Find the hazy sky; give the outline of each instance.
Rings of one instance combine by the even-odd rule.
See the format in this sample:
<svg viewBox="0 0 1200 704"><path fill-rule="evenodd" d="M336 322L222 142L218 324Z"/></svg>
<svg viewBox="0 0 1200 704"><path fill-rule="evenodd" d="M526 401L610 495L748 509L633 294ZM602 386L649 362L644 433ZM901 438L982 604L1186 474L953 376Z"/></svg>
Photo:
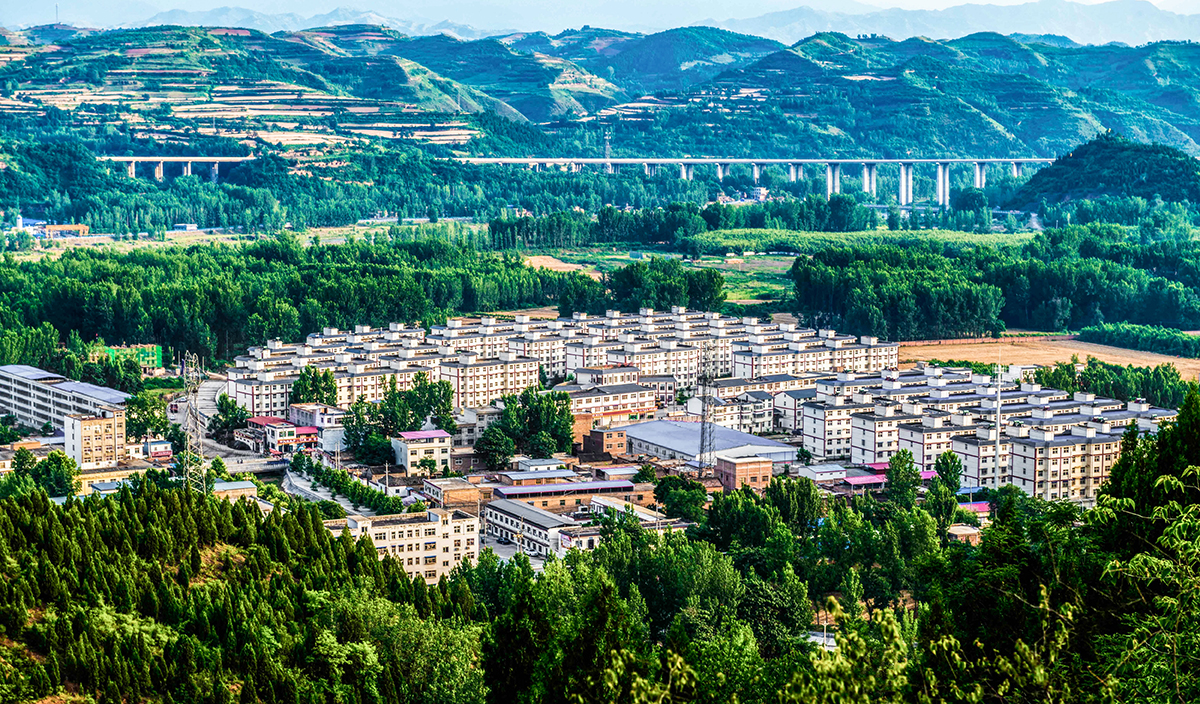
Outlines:
<svg viewBox="0 0 1200 704"><path fill-rule="evenodd" d="M61 21L98 26L114 26L143 20L163 10L208 10L226 6L244 7L266 13L293 13L306 17L346 6L404 20L448 20L487 29L554 30L587 24L628 29L662 29L712 19L747 18L806 5L836 12L856 0L641 0L444 0L434 3L421 0L58 0ZM54 22L55 4L47 0L0 0L0 25L24 26ZM857 0L866 5L912 9L938 9L964 3L960 0ZM1153 0L1161 7L1190 14L1200 12L1200 0ZM991 0L991 4L1018 4L1027 0Z"/></svg>

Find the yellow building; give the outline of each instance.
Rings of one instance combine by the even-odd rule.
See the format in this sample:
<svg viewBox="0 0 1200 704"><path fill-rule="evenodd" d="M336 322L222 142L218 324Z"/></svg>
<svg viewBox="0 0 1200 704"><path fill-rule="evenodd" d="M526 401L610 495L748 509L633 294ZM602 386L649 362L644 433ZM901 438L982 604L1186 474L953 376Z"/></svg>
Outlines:
<svg viewBox="0 0 1200 704"><path fill-rule="evenodd" d="M65 449L67 455L73 459L82 471L115 467L126 459L125 410L110 405L98 409L95 415L69 414L64 417Z"/></svg>

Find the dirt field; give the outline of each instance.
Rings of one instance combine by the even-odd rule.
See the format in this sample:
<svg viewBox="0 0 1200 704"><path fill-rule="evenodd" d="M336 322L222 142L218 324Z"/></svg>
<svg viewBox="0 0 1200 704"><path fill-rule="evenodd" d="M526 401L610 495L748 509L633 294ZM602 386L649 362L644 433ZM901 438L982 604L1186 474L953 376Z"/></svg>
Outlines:
<svg viewBox="0 0 1200 704"><path fill-rule="evenodd" d="M526 265L536 268L546 268L552 271L566 272L575 271L581 271L593 279L599 280L602 278L599 272L592 270L584 270L583 265L565 262L555 257L543 255L536 255L525 258Z"/></svg>
<svg viewBox="0 0 1200 704"><path fill-rule="evenodd" d="M1061 361L1068 361L1074 353L1082 362L1090 355L1103 361L1122 365L1153 366L1164 363L1174 364L1185 379L1196 379L1200 373L1200 360L1189 359L1070 340L1048 340L1037 338L1019 338L997 343L974 343L929 345L903 343L899 352L902 364L931 359L976 361L994 364L999 356L1001 364L1033 364L1048 365Z"/></svg>

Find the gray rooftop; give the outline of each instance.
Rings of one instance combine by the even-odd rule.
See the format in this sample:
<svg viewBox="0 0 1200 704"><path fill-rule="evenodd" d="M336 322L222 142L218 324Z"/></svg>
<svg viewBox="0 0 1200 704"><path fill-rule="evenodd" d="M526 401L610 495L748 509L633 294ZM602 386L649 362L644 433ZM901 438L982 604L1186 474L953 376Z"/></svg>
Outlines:
<svg viewBox="0 0 1200 704"><path fill-rule="evenodd" d="M55 385L54 389L63 390L99 401L105 404L116 405L124 404L132 395L117 390L84 382L74 381L65 381Z"/></svg>
<svg viewBox="0 0 1200 704"><path fill-rule="evenodd" d="M60 379L66 379L63 376L34 367L28 365L18 364L4 365L0 367L1 372L29 381L38 381Z"/></svg>
<svg viewBox="0 0 1200 704"><path fill-rule="evenodd" d="M700 436L700 423L665 420L656 420L622 427L628 439L646 442L666 448L680 454L694 456L699 452ZM791 446L714 424L713 429L714 451L719 452L749 445L774 448L781 450L795 450Z"/></svg>
<svg viewBox="0 0 1200 704"><path fill-rule="evenodd" d="M559 527L577 525L578 522L568 517L559 515L531 506L525 502L507 499L500 499L490 502L485 509L499 511L531 525L545 530L549 530Z"/></svg>

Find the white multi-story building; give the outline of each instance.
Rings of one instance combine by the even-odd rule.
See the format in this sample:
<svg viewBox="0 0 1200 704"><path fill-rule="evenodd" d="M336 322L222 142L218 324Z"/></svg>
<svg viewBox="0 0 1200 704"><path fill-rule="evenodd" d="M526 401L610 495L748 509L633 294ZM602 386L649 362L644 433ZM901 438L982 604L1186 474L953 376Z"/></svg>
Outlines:
<svg viewBox="0 0 1200 704"><path fill-rule="evenodd" d="M688 414L693 420L698 420L703 416L705 399L711 406L711 416L714 423L746 434L759 434L771 432L774 427L774 415L773 410L774 398L771 394L761 391L749 391L729 399L722 399L714 396L694 397L688 400L686 408Z"/></svg>
<svg viewBox="0 0 1200 704"><path fill-rule="evenodd" d="M477 517L461 511L434 508L424 513L366 517L359 515L350 515L342 519L324 521L325 527L338 537L345 529L356 539L366 536L370 537L380 559L390 556L403 566L411 578L421 577L429 584L436 584L441 577L448 575L464 561L477 559L479 548L479 521Z"/></svg>
<svg viewBox="0 0 1200 704"><path fill-rule="evenodd" d="M940 455L952 449L952 442L955 437L974 436L978 427L971 416L967 414L952 414L940 411L932 411L921 416L917 422L902 423L899 427L899 449L909 450L912 454L916 466L922 471L934 469L935 462Z"/></svg>
<svg viewBox="0 0 1200 704"><path fill-rule="evenodd" d="M1001 478L1001 484L1015 484L1028 492L1049 501L1066 500L1087 506L1094 505L1098 489L1107 480L1112 466L1120 455L1121 435L1112 433L1111 425L1101 422L1090 422L1085 426L1074 426L1066 433L1033 429L1012 438L1011 462L1008 473Z"/></svg>
<svg viewBox="0 0 1200 704"><path fill-rule="evenodd" d="M506 395L516 395L539 383L539 364L536 359L519 356L505 350L494 358L481 358L473 353L460 354L456 361L443 362L440 366L440 380L449 382L453 390L455 408L477 408L485 406Z"/></svg>
<svg viewBox="0 0 1200 704"><path fill-rule="evenodd" d="M0 415L13 414L19 424L34 428L38 428L47 423L58 429L64 429L64 417L70 414L95 417L104 408L122 408L130 395L113 389L77 381L69 381L66 377L26 365L15 364L0 366Z"/></svg>
<svg viewBox="0 0 1200 704"><path fill-rule="evenodd" d="M877 338L865 336L856 339L852 336L838 334L832 330L821 330L814 336L809 336L806 331L793 331L782 340L776 340L763 336L752 336L747 344L734 347L731 371L734 376L751 378L775 374L799 375L808 372L840 370L860 372L873 372L895 368L898 364L899 343L881 342Z"/></svg>
<svg viewBox="0 0 1200 704"><path fill-rule="evenodd" d="M452 436L442 429L403 432L390 439L398 468L410 475L419 475L427 473L419 467L422 460L428 459L433 461L438 472L449 469Z"/></svg>
<svg viewBox="0 0 1200 704"><path fill-rule="evenodd" d="M899 428L900 424L918 420L919 416L905 412L903 406L893 401L879 400L870 411L851 415L851 449L850 458L852 463L865 465L888 462L900 449L899 438Z"/></svg>
<svg viewBox="0 0 1200 704"><path fill-rule="evenodd" d="M861 396L848 397L844 395L832 395L820 400L811 400L801 404L801 438L803 447L815 456L830 459L850 457L852 446L852 415L872 409L875 405L869 399Z"/></svg>
<svg viewBox="0 0 1200 704"><path fill-rule="evenodd" d="M599 421L603 426L614 420L629 421L653 417L656 407L656 390L637 384L618 384L602 386L556 386L555 391L566 391L570 398L571 410L574 415L592 415L594 421Z"/></svg>
<svg viewBox="0 0 1200 704"><path fill-rule="evenodd" d="M961 460L963 468L960 486L967 487L982 487L992 489L1000 487L1001 476L1008 473L1012 447L1011 437L998 433L995 425L977 425L975 435L956 436L952 438L951 449ZM997 464L997 449L999 460Z"/></svg>

